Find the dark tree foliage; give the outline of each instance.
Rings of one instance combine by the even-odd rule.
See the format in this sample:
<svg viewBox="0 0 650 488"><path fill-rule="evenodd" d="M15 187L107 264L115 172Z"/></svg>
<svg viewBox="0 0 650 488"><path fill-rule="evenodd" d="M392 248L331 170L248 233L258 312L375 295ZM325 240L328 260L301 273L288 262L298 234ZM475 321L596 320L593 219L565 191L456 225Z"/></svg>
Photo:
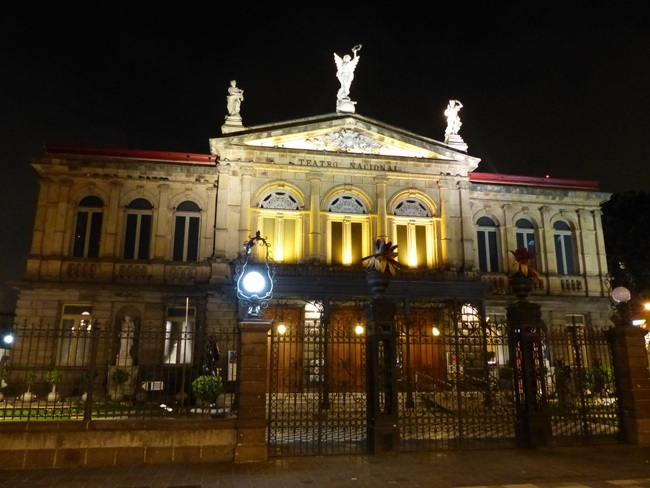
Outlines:
<svg viewBox="0 0 650 488"><path fill-rule="evenodd" d="M633 296L638 300L650 299L650 195L645 192L626 192L612 195L611 199L602 205L602 219L609 271L614 278L613 286L626 286L633 292Z"/></svg>

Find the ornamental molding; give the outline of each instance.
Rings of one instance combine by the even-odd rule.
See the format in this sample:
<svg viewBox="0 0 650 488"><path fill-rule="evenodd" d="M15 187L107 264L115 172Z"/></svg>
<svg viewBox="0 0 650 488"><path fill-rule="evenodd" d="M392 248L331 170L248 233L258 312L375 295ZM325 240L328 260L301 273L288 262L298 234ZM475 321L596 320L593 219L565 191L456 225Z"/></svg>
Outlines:
<svg viewBox="0 0 650 488"><path fill-rule="evenodd" d="M378 141L362 134L356 132L350 129L342 129L338 131L320 136L309 137L307 141L315 146L318 150L344 152L358 152L372 154L379 154L384 145Z"/></svg>

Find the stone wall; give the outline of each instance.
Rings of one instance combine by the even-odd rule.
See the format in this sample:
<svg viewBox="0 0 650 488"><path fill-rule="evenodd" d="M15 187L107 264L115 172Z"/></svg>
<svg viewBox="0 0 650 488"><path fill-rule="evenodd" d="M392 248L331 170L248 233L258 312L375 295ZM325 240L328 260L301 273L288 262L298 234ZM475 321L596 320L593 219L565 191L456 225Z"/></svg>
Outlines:
<svg viewBox="0 0 650 488"><path fill-rule="evenodd" d="M191 463L220 462L229 463L234 461L234 450L237 440L236 419L212 419L208 420L165 420L161 421L129 420L99 420L86 423L58 421L46 422L5 422L0 427L1 444L0 451L0 469L23 469L90 466L118 466L166 463Z"/></svg>

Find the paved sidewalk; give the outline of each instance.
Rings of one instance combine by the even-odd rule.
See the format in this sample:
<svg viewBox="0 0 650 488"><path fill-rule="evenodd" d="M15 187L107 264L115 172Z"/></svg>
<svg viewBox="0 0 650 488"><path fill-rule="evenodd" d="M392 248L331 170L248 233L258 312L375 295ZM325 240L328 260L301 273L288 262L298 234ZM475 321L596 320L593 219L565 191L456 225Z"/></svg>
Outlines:
<svg viewBox="0 0 650 488"><path fill-rule="evenodd" d="M557 488L650 487L650 448L614 445L570 448L547 448L535 450L498 449L494 450L390 454L383 456L344 456L308 457L273 459L265 463L247 464L177 464L124 467L78 468L0 471L0 487L115 488L200 488L327 487L457 487Z"/></svg>

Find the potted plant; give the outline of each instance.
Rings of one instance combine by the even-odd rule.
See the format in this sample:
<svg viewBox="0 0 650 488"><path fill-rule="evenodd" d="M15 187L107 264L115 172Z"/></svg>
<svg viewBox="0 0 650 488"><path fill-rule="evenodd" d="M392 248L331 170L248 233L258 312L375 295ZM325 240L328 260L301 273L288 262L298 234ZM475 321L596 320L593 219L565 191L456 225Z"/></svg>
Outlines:
<svg viewBox="0 0 650 488"><path fill-rule="evenodd" d="M26 402L32 402L36 399L36 395L31 392L31 388L35 382L36 378L36 373L33 371L28 371L25 378L25 383L27 387L26 391L19 397L21 401Z"/></svg>
<svg viewBox="0 0 650 488"><path fill-rule="evenodd" d="M213 375L202 375L196 378L192 383L192 391L194 395L205 407L209 408L210 405L216 403L219 396L223 393L224 389L223 380L217 373Z"/></svg>
<svg viewBox="0 0 650 488"><path fill-rule="evenodd" d="M391 241L387 242L381 239L377 239L373 245L374 254L362 258L362 262L367 260L366 270L367 272L366 276L369 283L374 294L379 294L385 291L390 281L391 276L395 276L400 264L395 260L398 254L396 250L398 245L393 245Z"/></svg>
<svg viewBox="0 0 650 488"><path fill-rule="evenodd" d="M129 380L131 376L130 372L124 369L120 368L114 368L111 373L110 376L111 385L113 389L111 393L111 398L116 401L121 401L124 396L124 384Z"/></svg>
<svg viewBox="0 0 650 488"><path fill-rule="evenodd" d="M51 386L51 390L47 396L47 400L51 402L55 402L59 400L60 396L56 390L58 382L59 384L63 377L63 373L58 370L51 370L46 373L45 379Z"/></svg>

